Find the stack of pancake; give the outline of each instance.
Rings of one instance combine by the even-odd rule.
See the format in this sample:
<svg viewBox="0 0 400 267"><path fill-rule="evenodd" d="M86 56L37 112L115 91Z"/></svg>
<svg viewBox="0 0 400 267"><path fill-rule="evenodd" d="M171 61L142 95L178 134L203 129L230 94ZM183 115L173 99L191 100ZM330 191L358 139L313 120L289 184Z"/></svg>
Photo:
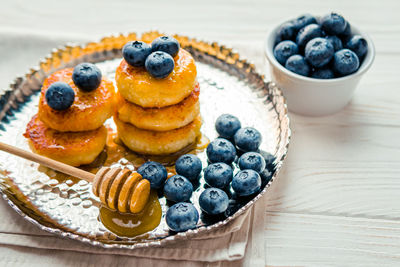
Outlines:
<svg viewBox="0 0 400 267"><path fill-rule="evenodd" d="M98 88L90 92L85 92L79 89L74 83L72 79L73 68L66 68L58 71L52 74L45 80L41 89L41 93L39 103L39 112L31 120L28 124L24 135L28 140L31 149L36 153L65 163L73 166L77 166L91 163L103 150L106 143L107 130L102 124L113 114L115 97L115 90L112 82L103 77L101 83ZM58 82L65 82L75 91L75 98L73 103L67 110L54 110L48 104L45 96L48 89L52 84Z"/></svg>
<svg viewBox="0 0 400 267"><path fill-rule="evenodd" d="M173 72L165 78L159 79L153 77L142 67L134 67L130 65L123 59L116 71L116 83L118 88L116 113L114 117L120 140L130 149L141 154L160 155L170 154L178 151L195 142L200 133L201 123L199 97L200 89L196 77L197 73L194 60L190 53L181 48L174 58L175 66Z"/></svg>

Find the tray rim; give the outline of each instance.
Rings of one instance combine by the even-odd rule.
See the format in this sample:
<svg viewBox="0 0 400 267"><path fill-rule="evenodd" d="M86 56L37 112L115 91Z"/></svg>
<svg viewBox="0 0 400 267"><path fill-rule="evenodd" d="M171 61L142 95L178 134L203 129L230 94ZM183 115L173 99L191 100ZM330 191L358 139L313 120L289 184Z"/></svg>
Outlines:
<svg viewBox="0 0 400 267"><path fill-rule="evenodd" d="M0 193L9 206L21 216L28 221L42 230L60 237L65 237L95 246L107 249L117 248L130 250L138 248L153 247L158 247L168 243L169 244L180 240L184 240L195 237L202 234L208 233L230 223L236 218L240 216L265 194L272 183L277 177L287 156L291 136L290 119L288 113L287 103L281 89L277 87L274 83L266 80L264 75L259 73L254 65L247 60L240 57L238 53L233 49L214 42L201 41L184 35L179 35L175 34L174 37L179 39L180 42L188 42L181 47L194 49L221 60L225 59L219 55L213 55L205 51L208 47L218 48L225 53L236 58L236 63L239 62L246 71L250 72L263 82L265 87L275 86L278 90L278 96L282 98L283 102L283 115L287 123L287 135L284 143L282 156L276 160L276 169L273 175L262 191L260 192L251 200L232 215L223 220L208 226L203 226L160 239L149 240L132 244L116 243L107 243L57 228L57 226L52 227L42 224L27 214L10 198L2 187L0 187ZM134 32L123 34L102 36L99 41L80 43L68 43L53 50L44 59L40 60L38 66L32 67L25 75L17 76L8 88L1 90L0 95L1 100L7 93L16 89L28 78L35 78L35 74L48 75L44 72L43 67L56 56L63 52L78 49L83 52L77 59L82 59L87 55L94 53L93 48L96 44L103 43L109 39L115 39L119 40L140 36ZM0 114L0 124L6 116L12 105L11 101L8 99L5 106ZM154 34L161 35L158 31L141 32L141 36ZM198 44L205 49L193 48L193 44ZM120 48L110 48L120 50L122 46L119 42ZM50 73L58 69L54 68ZM40 85L42 83L36 79Z"/></svg>

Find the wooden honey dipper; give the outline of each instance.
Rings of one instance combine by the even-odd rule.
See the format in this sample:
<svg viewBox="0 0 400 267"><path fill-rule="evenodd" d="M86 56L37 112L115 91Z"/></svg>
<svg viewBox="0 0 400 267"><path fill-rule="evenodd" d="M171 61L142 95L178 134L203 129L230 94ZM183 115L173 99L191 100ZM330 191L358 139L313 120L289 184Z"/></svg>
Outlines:
<svg viewBox="0 0 400 267"><path fill-rule="evenodd" d="M103 167L95 174L71 166L49 158L0 142L0 150L4 151L17 156L27 159L58 171L92 183L92 190L95 195L100 198L100 201L112 210L117 210L124 213L126 212L137 213L143 210L149 198L150 192L150 182L142 177L139 173L131 171L127 169L117 168Z"/></svg>

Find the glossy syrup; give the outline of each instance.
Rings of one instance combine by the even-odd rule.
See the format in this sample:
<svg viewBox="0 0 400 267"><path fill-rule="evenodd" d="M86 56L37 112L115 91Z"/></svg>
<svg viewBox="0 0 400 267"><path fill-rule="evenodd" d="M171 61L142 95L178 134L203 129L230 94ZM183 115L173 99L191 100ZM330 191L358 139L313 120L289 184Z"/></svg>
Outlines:
<svg viewBox="0 0 400 267"><path fill-rule="evenodd" d="M119 236L132 237L140 235L150 231L156 228L159 224L162 216L162 212L160 203L158 199L157 192L152 190L150 195L149 200L145 207L141 212L136 214L120 213L116 211L113 211L103 206L100 209L99 219L106 228L110 231L114 233Z"/></svg>

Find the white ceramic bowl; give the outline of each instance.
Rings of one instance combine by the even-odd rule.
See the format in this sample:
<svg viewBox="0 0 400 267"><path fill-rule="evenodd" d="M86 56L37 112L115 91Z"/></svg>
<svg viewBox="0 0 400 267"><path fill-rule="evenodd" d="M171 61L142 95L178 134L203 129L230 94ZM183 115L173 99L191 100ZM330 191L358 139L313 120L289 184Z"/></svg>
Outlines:
<svg viewBox="0 0 400 267"><path fill-rule="evenodd" d="M345 77L330 79L317 79L299 75L288 70L277 61L273 54L273 51L277 30L284 23L282 23L269 32L265 45L264 50L266 58L269 61L271 78L282 90L287 100L289 110L303 115L314 116L320 116L332 114L342 109L349 103L358 84L362 76L370 67L373 62L375 55L375 50L372 41L369 36L361 32L351 24L352 34L358 34L364 37L368 44L368 51L359 69L354 73Z"/></svg>

